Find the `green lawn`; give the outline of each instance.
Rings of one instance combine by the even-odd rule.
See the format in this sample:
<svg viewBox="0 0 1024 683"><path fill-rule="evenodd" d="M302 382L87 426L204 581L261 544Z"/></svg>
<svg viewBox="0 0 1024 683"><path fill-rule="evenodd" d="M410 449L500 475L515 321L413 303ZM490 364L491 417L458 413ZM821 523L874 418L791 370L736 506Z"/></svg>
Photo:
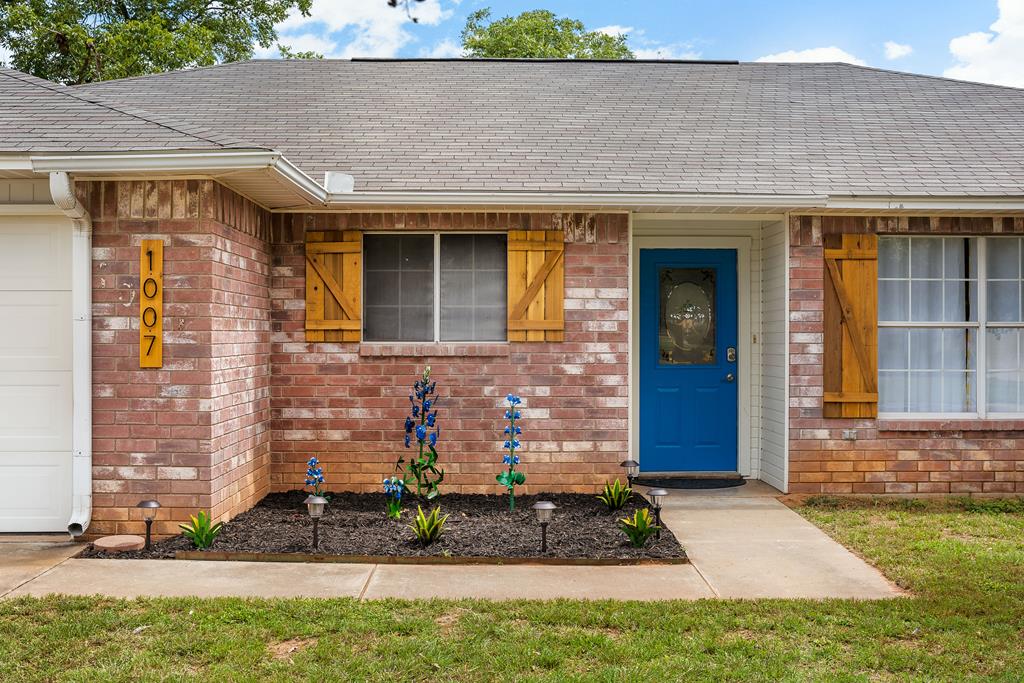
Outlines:
<svg viewBox="0 0 1024 683"><path fill-rule="evenodd" d="M765 600L650 603L559 603L415 602L186 600L22 599L0 603L0 681L67 680L298 680L321 681L404 680L592 680L603 681L780 680L1024 680L1024 511L966 510L964 502L842 504L826 499L799 511L874 564L916 597L885 602Z"/></svg>

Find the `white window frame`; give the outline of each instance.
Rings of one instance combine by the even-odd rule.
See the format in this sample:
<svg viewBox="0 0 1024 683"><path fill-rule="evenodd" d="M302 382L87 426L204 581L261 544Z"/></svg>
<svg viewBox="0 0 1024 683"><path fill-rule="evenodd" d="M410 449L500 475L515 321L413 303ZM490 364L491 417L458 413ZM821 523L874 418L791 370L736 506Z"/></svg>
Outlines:
<svg viewBox="0 0 1024 683"><path fill-rule="evenodd" d="M1024 235L1007 235L1003 236L977 235L936 234L932 235L879 235L880 239L893 238L963 238L977 240L977 321L949 322L899 322L878 320L878 328L916 329L976 329L976 412L879 412L879 418L884 419L1020 419L1024 418L1024 412L1012 413L996 413L987 411L987 328L1024 328L1024 322L989 322L987 300L988 289L987 252L989 241L1005 238L1024 238ZM879 282L887 278L878 277Z"/></svg>
<svg viewBox="0 0 1024 683"><path fill-rule="evenodd" d="M506 322L506 337L502 340L441 340L441 271L440 264L442 235L504 235L506 239L506 260L507 258L507 233L502 231L452 231L405 230L401 231L367 231L363 236L385 236L430 235L434 237L433 244L433 340L381 340L363 341L368 344L504 344L508 343L508 328ZM360 273L362 292L362 312L364 327L367 318L366 289L365 275L366 275L365 261ZM508 305L506 299L506 319Z"/></svg>

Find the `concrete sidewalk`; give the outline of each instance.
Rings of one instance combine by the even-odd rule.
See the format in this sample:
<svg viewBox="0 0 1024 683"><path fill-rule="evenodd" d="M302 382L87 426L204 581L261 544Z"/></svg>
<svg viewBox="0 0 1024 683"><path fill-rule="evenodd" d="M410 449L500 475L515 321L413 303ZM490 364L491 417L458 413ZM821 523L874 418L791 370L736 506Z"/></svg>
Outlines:
<svg viewBox="0 0 1024 683"><path fill-rule="evenodd" d="M0 597L39 596L57 593L79 595L101 594L116 597L179 596L415 598L551 599L558 598L656 600L675 599L779 597L885 599L901 595L882 575L777 500L777 491L757 481L739 488L713 491L675 491L669 498L662 517L688 550L692 565L603 566L469 565L458 566L270 563L192 561L75 559L71 557L82 546L67 543L19 542L17 538L0 539Z"/></svg>

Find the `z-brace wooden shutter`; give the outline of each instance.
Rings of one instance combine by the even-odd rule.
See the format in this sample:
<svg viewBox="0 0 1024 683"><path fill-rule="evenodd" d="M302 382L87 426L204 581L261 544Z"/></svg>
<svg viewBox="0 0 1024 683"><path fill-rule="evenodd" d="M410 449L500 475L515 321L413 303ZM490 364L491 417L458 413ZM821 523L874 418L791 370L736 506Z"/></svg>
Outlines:
<svg viewBox="0 0 1024 683"><path fill-rule="evenodd" d="M519 231L509 231L507 248L508 260L508 341L551 342L564 341L564 236L562 231Z"/></svg>
<svg viewBox="0 0 1024 683"><path fill-rule="evenodd" d="M877 292L878 272L877 235L844 234L840 235L827 235L825 239L824 338L824 417L877 417L878 395L877 362Z"/></svg>
<svg viewBox="0 0 1024 683"><path fill-rule="evenodd" d="M346 231L341 234L341 241L327 241L336 238L338 233L307 232L306 258L306 342L327 341L357 342L361 340L362 321L361 316L362 248L361 231Z"/></svg>

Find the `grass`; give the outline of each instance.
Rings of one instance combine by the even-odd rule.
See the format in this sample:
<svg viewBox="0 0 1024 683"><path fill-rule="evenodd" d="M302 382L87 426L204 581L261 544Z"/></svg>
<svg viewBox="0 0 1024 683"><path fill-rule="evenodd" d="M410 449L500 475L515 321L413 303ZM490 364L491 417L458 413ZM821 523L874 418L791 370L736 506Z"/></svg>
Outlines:
<svg viewBox="0 0 1024 683"><path fill-rule="evenodd" d="M672 681L766 680L1024 680L1024 513L1019 504L953 501L854 502L819 497L798 511L877 566L915 597L887 602L772 600L639 603L424 601L281 600L173 599L127 601L92 598L20 599L0 602L0 681L212 680L347 681L461 680Z"/></svg>

